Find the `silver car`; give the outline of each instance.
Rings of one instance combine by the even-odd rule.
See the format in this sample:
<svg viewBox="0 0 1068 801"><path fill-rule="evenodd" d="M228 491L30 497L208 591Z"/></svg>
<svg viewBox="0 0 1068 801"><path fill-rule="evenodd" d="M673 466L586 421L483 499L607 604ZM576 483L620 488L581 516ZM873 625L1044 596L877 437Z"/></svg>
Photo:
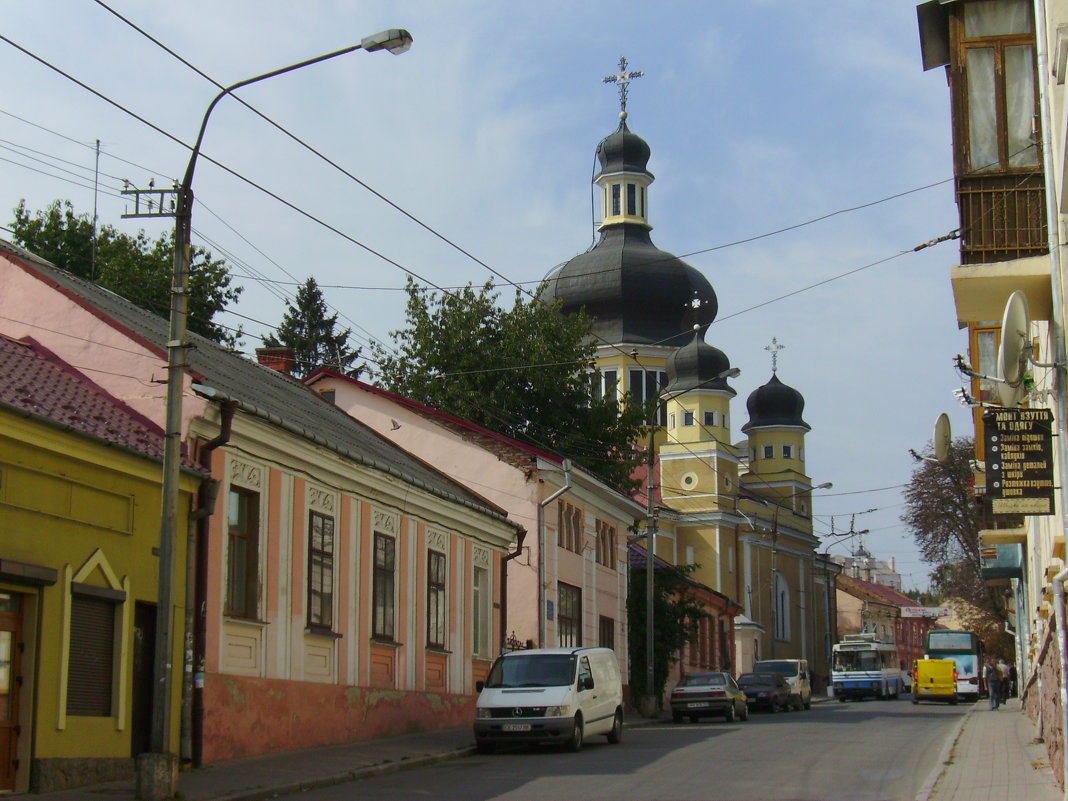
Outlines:
<svg viewBox="0 0 1068 801"><path fill-rule="evenodd" d="M729 673L719 672L705 672L684 675L672 693L670 700L673 721L680 724L686 717L693 723L706 716L723 716L727 722L748 719L748 709L746 696Z"/></svg>

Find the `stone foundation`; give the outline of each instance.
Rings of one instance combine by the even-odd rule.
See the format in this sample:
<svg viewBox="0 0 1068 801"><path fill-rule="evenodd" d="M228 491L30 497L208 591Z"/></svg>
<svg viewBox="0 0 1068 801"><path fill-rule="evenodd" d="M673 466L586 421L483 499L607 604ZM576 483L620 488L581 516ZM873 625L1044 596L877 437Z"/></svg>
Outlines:
<svg viewBox="0 0 1068 801"><path fill-rule="evenodd" d="M1024 712L1036 726L1039 735L1044 741L1051 767L1058 782L1064 787L1063 763L1064 737L1060 699L1060 666L1058 646L1054 630L1048 625L1042 634L1040 647L1036 658L1034 671L1020 690Z"/></svg>
<svg viewBox="0 0 1068 801"><path fill-rule="evenodd" d="M131 758L56 758L34 759L31 766L30 793L44 793L71 789L98 783L132 779L135 775L135 760Z"/></svg>

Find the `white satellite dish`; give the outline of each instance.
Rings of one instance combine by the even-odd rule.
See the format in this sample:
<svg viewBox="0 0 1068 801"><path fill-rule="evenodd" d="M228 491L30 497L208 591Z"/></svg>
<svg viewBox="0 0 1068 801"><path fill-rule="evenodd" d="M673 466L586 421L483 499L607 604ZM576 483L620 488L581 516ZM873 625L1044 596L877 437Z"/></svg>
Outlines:
<svg viewBox="0 0 1068 801"><path fill-rule="evenodd" d="M1023 384L1030 353L1030 318L1026 296L1021 290L1015 290L1010 296L1006 304L1002 323L1001 338L997 359L998 388L1001 405L1007 407L1017 407L1027 394Z"/></svg>
<svg viewBox="0 0 1068 801"><path fill-rule="evenodd" d="M946 463L949 458L952 437L950 419L946 413L942 413L936 420L933 439L935 460L942 463Z"/></svg>

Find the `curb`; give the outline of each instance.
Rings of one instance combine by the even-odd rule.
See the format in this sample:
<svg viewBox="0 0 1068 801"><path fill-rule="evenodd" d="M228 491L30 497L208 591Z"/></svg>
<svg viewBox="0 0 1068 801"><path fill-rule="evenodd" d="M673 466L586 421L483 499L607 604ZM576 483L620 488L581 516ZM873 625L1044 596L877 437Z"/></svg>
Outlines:
<svg viewBox="0 0 1068 801"><path fill-rule="evenodd" d="M343 784L369 778L423 767L474 754L476 749L472 746L465 746L449 752L402 759L377 764L317 779L305 780L268 788L259 788L213 797L211 801L266 801L270 799Z"/></svg>
<svg viewBox="0 0 1068 801"><path fill-rule="evenodd" d="M964 727L974 712L979 702L977 700L960 720L948 738L939 755L938 759L927 780L918 792L915 801L929 801L935 787L937 783L946 772L954 750Z"/></svg>

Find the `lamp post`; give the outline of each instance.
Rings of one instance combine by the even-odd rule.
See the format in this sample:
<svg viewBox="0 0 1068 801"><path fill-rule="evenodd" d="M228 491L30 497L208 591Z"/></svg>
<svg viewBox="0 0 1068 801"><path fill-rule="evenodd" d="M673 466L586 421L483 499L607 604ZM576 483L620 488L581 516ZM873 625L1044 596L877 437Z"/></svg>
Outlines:
<svg viewBox="0 0 1068 801"><path fill-rule="evenodd" d="M654 499L655 443L656 426L651 424L647 460L647 521L646 602L646 684L647 694L650 700L650 715L655 714L658 704L654 695L655 683L654 656L654 569L656 538L658 523L658 514ZM729 368L695 386L667 396L661 402L665 403L669 400L694 390L702 388L719 380L738 377L741 372L739 368Z"/></svg>
<svg viewBox="0 0 1068 801"><path fill-rule="evenodd" d="M771 579L770 583L772 635L770 643L770 653L769 658L775 658L775 645L777 638L777 626L779 618L777 610L777 599L776 595L777 585L777 555L778 523L779 513L784 506L780 503L776 503L771 529L772 545ZM833 482L825 482L794 494L794 499L800 496L808 494L817 490L833 488Z"/></svg>
<svg viewBox="0 0 1068 801"><path fill-rule="evenodd" d="M141 785L142 772L139 767L138 798L168 798L173 796L177 762L169 747L171 672L171 626L173 598L173 563L179 504L179 484L181 457L181 425L187 330L188 296L191 243L192 181L197 159L210 115L220 100L236 89L361 49L369 51L386 50L395 54L404 53L410 46L413 37L405 30L391 29L365 38L358 44L241 81L225 88L216 95L205 112L182 182L176 189L175 232L172 284L170 295L166 408L159 560L159 595L157 608L151 733L151 768L145 772L152 775Z"/></svg>

